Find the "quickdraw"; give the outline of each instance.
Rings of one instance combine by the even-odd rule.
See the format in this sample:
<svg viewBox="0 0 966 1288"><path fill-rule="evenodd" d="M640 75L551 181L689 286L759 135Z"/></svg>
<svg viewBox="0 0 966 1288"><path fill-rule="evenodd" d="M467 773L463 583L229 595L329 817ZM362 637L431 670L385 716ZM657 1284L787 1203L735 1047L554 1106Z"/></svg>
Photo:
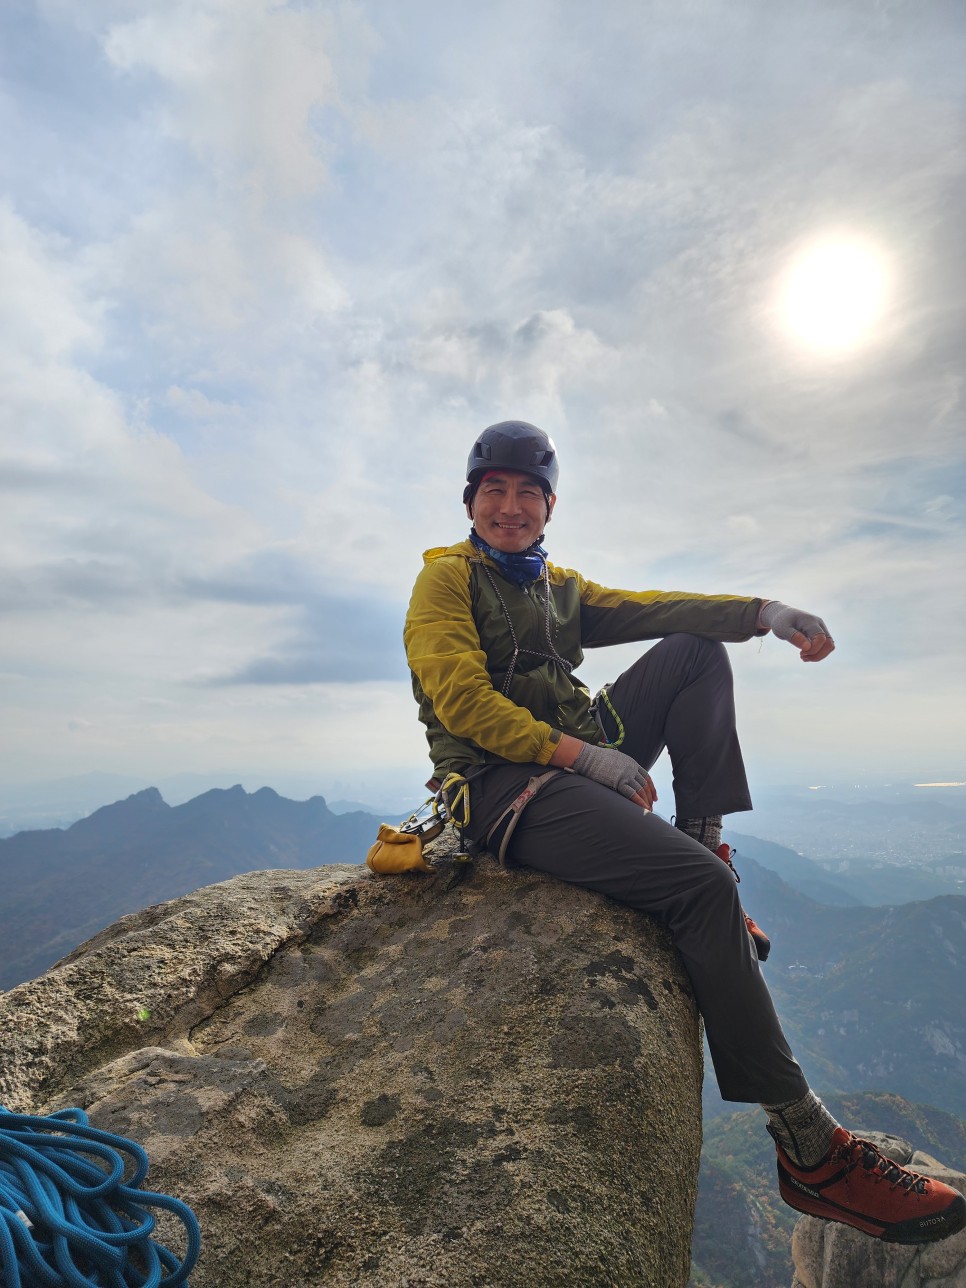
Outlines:
<svg viewBox="0 0 966 1288"><path fill-rule="evenodd" d="M459 774L451 772L440 786L433 779L426 786L437 786L434 794L398 826L400 831L419 836L425 843L438 836L450 821L461 831L469 825L471 816L468 779Z"/></svg>
<svg viewBox="0 0 966 1288"><path fill-rule="evenodd" d="M434 869L423 856L423 845L439 836L448 823L453 823L459 834L459 851L451 856L452 862L469 862L471 857L464 840L463 832L470 822L469 781L461 775L452 772L440 786L434 782L426 785L436 788L434 794L397 827L381 823L375 842L368 851L366 863L370 870L382 874L416 871L431 873Z"/></svg>

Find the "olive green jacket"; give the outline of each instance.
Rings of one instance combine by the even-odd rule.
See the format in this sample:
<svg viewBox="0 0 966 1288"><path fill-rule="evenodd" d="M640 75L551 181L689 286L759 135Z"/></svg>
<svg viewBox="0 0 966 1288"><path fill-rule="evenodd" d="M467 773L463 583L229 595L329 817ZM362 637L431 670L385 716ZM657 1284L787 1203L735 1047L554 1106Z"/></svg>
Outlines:
<svg viewBox="0 0 966 1288"><path fill-rule="evenodd" d="M743 641L755 633L761 599L651 590L636 592L602 587L571 570L548 564L550 603L542 580L520 588L502 576L498 566L468 541L427 551L412 593L403 635L421 721L425 724L436 776L486 762L548 763L562 732L596 744L604 738L592 715L590 693L573 672L583 660L585 648L658 638L680 631L725 641Z"/></svg>

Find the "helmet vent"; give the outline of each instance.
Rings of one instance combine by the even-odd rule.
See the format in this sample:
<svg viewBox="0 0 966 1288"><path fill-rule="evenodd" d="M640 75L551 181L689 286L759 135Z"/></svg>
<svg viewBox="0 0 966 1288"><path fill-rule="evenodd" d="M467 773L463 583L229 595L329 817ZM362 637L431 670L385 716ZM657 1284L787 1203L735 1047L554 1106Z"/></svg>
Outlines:
<svg viewBox="0 0 966 1288"><path fill-rule="evenodd" d="M547 432L527 422L519 421L505 421L487 427L479 436L469 454L466 476L470 495L486 470L495 468L528 472L536 476L544 487L555 493L559 470L555 446Z"/></svg>

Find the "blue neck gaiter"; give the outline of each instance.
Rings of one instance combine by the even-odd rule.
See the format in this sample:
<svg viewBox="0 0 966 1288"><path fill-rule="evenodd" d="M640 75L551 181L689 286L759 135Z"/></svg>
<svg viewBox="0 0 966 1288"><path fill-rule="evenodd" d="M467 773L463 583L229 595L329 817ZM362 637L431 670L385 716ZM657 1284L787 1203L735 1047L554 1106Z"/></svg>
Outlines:
<svg viewBox="0 0 966 1288"><path fill-rule="evenodd" d="M518 553L509 553L494 549L480 537L473 527L468 535L474 546L493 560L507 579L519 586L532 582L542 577L547 553L539 543L534 543L526 551Z"/></svg>

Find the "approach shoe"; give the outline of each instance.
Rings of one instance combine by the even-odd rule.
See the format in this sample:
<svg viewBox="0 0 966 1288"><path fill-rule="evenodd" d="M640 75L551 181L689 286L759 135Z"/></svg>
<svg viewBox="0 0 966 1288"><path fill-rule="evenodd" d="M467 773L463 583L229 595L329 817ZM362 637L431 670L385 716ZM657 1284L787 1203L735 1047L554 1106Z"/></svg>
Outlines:
<svg viewBox="0 0 966 1288"><path fill-rule="evenodd" d="M746 926L755 946L758 958L762 962L766 960L770 952L770 939L757 925L751 917L742 909ZM732 861L734 850L726 843L722 843L714 852L731 870L737 883L741 881Z"/></svg>
<svg viewBox="0 0 966 1288"><path fill-rule="evenodd" d="M956 1190L936 1180L908 1170L882 1154L876 1146L839 1127L834 1132L832 1146L826 1158L814 1168L797 1168L777 1144L779 1188L785 1203L806 1214L849 1225L885 1242L913 1244L942 1240L966 1226L966 1200Z"/></svg>

